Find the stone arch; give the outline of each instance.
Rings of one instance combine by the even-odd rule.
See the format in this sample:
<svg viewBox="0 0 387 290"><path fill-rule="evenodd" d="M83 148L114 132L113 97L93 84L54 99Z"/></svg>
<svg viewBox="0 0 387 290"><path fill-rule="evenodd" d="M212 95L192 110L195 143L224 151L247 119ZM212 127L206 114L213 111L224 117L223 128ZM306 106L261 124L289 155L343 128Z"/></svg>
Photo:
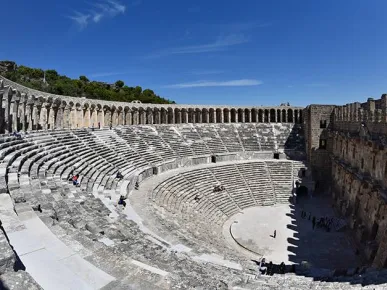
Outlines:
<svg viewBox="0 0 387 290"><path fill-rule="evenodd" d="M270 114L268 109L265 109L264 112L264 122L266 123L270 122L269 114L270 116Z"/></svg>
<svg viewBox="0 0 387 290"><path fill-rule="evenodd" d="M175 123L178 124L182 123L182 112L180 108L176 108L174 109Z"/></svg>
<svg viewBox="0 0 387 290"><path fill-rule="evenodd" d="M153 111L151 107L147 107L146 110L146 120L145 120L146 122L144 123L148 124L153 125L154 121L153 120Z"/></svg>
<svg viewBox="0 0 387 290"><path fill-rule="evenodd" d="M259 109L258 112L258 121L259 123L263 123L264 121L264 111L261 109Z"/></svg>
<svg viewBox="0 0 387 290"><path fill-rule="evenodd" d="M231 123L233 123L237 122L237 112L233 107L231 110Z"/></svg>
<svg viewBox="0 0 387 290"><path fill-rule="evenodd" d="M250 123L251 121L251 113L250 109L247 109L247 107L244 111L244 120L246 123Z"/></svg>
<svg viewBox="0 0 387 290"><path fill-rule="evenodd" d="M303 110L299 110L299 113L298 120L300 124L303 123Z"/></svg>
<svg viewBox="0 0 387 290"><path fill-rule="evenodd" d="M209 111L209 118L208 123L216 123L216 119L215 110L212 108L210 108Z"/></svg>
<svg viewBox="0 0 387 290"><path fill-rule="evenodd" d="M287 117L286 110L284 109L282 109L282 118L281 118L283 123L286 123L287 121Z"/></svg>
<svg viewBox="0 0 387 290"><path fill-rule="evenodd" d="M138 108L139 116L139 124L146 124L146 110L145 108L141 106L141 107Z"/></svg>
<svg viewBox="0 0 387 290"><path fill-rule="evenodd" d="M216 123L223 123L223 119L222 110L219 108L217 108L215 112L216 118Z"/></svg>
<svg viewBox="0 0 387 290"><path fill-rule="evenodd" d="M230 117L231 113L230 110L227 108L226 107L223 111L224 123L230 123L231 121L231 115Z"/></svg>
<svg viewBox="0 0 387 290"><path fill-rule="evenodd" d="M251 111L251 122L257 123L258 121L258 113L256 109L254 107Z"/></svg>
<svg viewBox="0 0 387 290"><path fill-rule="evenodd" d="M159 108L158 107L154 107L153 110L153 118L154 124L161 124L161 112Z"/></svg>
<svg viewBox="0 0 387 290"><path fill-rule="evenodd" d="M208 123L209 121L209 112L207 108L203 108L202 111L202 122L200 123Z"/></svg>
<svg viewBox="0 0 387 290"><path fill-rule="evenodd" d="M195 123L201 123L202 121L202 113L200 109L198 108L194 111L196 112L195 117Z"/></svg>
<svg viewBox="0 0 387 290"><path fill-rule="evenodd" d="M276 114L275 109L271 108L273 109L270 109L270 122L275 123L276 121Z"/></svg>
<svg viewBox="0 0 387 290"><path fill-rule="evenodd" d="M181 123L191 123L193 122L189 122L189 111L185 108L184 107L181 111Z"/></svg>
<svg viewBox="0 0 387 290"><path fill-rule="evenodd" d="M288 123L293 123L293 110L292 109L288 109L288 120L287 118Z"/></svg>
<svg viewBox="0 0 387 290"><path fill-rule="evenodd" d="M163 106L160 111L160 124L167 124L167 111Z"/></svg>
<svg viewBox="0 0 387 290"><path fill-rule="evenodd" d="M193 108L189 108L188 111L188 123L196 123L196 117L195 110Z"/></svg>
<svg viewBox="0 0 387 290"><path fill-rule="evenodd" d="M107 105L104 105L103 108L104 113L103 115L104 119L103 122L104 126L110 126L111 124L112 116L112 112L111 108Z"/></svg>
<svg viewBox="0 0 387 290"><path fill-rule="evenodd" d="M170 106L167 110L167 122L168 124L172 124L176 123L174 121L174 113L172 108Z"/></svg>
<svg viewBox="0 0 387 290"><path fill-rule="evenodd" d="M244 110L242 109L238 109L237 112L237 116L238 122L242 122L243 123L245 119L244 116L245 118L244 114Z"/></svg>
<svg viewBox="0 0 387 290"><path fill-rule="evenodd" d="M281 123L282 122L281 115L281 110L279 109L276 110L277 122Z"/></svg>

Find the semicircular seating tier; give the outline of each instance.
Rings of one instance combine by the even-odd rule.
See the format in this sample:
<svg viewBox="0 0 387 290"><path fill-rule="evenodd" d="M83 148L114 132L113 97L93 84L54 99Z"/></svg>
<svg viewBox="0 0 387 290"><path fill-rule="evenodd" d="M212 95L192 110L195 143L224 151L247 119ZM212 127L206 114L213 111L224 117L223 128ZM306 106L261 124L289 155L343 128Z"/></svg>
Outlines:
<svg viewBox="0 0 387 290"><path fill-rule="evenodd" d="M133 221L119 208L115 206L120 195L125 195L132 190L136 181L140 182L147 178L156 178L158 173L180 167L186 167L218 162L209 168L185 172L159 185L152 198L173 212L184 212L183 201L192 199L199 189L205 201L193 205L219 224L236 210L254 205L268 205L286 200L291 186L290 181L279 182L282 175L292 179L301 163L284 160L285 156L304 151L300 124L276 124L198 124L123 126L108 130L49 130L29 132L21 138L4 135L0 136L0 286L16 289L84 289L187 289L193 288L214 289L230 286L246 289L270 288L325 289L351 289L375 278L375 284L383 271L367 273L349 277L330 277L330 282L291 274L266 277L256 276L256 272L249 269L241 258L230 251L223 256L231 262L223 264L203 258L206 251L223 255L225 249L218 248L220 244L195 244L201 240L188 232L182 232L175 221L162 220L173 229L173 234L185 236L186 241L192 246L193 252L185 252L158 236L143 230L140 223ZM215 180L225 184L226 193L218 196L209 193ZM8 115L18 121L19 116L8 112L18 112L8 99L5 107ZM254 179L250 174L273 178L279 181L271 187L261 178ZM80 174L80 187L74 187L68 177L76 173ZM279 160L271 160L273 151L283 152ZM185 185L179 195L168 188L168 183L172 189ZM123 174L123 180L115 179L117 170ZM228 179L229 172L241 178ZM232 165L223 163L231 161L239 161ZM276 171L281 172L281 176L276 176Z"/></svg>

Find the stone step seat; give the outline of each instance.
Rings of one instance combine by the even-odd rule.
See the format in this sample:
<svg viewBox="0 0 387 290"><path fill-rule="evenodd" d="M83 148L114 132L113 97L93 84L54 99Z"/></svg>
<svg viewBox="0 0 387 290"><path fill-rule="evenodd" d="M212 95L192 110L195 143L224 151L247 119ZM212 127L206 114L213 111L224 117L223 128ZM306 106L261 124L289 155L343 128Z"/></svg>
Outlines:
<svg viewBox="0 0 387 290"><path fill-rule="evenodd" d="M166 187L161 186L157 188L157 192L153 196L154 202L158 197L161 201L156 201L160 204L165 204L168 210L173 212L182 211L183 213L183 208L189 207L191 211L196 211L196 210L205 214L205 216L210 216L209 212L216 210L216 207L202 196L202 197L199 203L194 200L195 196L197 195L201 196L197 190L193 187L187 183L187 181L178 176L175 175L173 185L178 188L178 192L172 192ZM180 181L182 187L176 186L176 183ZM177 194L171 201L171 195ZM178 197L182 196L182 198ZM176 180L179 179L179 181Z"/></svg>
<svg viewBox="0 0 387 290"><path fill-rule="evenodd" d="M75 241L79 244L78 248L81 247L94 250L84 258L96 266L100 269L116 278L118 281L106 286L106 289L130 289L137 283L135 282L144 279L138 284L143 286L145 282L150 281L144 285L149 285L148 289L154 289L155 285L160 284L160 280L162 280L164 276L157 275L144 269L139 267L131 261L133 261L128 254L113 246L108 246L100 242L96 242L91 239L79 234L79 233L71 235L63 230L61 232L54 230L65 238L71 238L69 242L69 247Z"/></svg>
<svg viewBox="0 0 387 290"><path fill-rule="evenodd" d="M144 140L151 146L153 147L155 152L157 152L160 157L165 160L174 159L179 157L175 151L173 151L171 147L165 143L161 143L161 141L157 142L153 141L155 140L150 140L143 136Z"/></svg>
<svg viewBox="0 0 387 290"><path fill-rule="evenodd" d="M142 140L139 136L135 136L125 133L119 136L121 137L130 144L130 146L142 156L149 162L151 163L155 163L163 161L163 159L157 154L153 151L151 152L149 149L149 145Z"/></svg>
<svg viewBox="0 0 387 290"><path fill-rule="evenodd" d="M214 185L218 182L211 178L211 173L205 169L203 170L196 170L192 172L188 172L183 175L197 188L197 190L209 198L221 211L228 215L231 212L236 212L240 210L238 208L232 199L225 192L221 193L218 192L214 193L213 191Z"/></svg>
<svg viewBox="0 0 387 290"><path fill-rule="evenodd" d="M71 246L72 241L77 241L77 247L80 248L79 243L83 249L87 249L89 255L85 258L91 261L102 259L106 260L109 257L115 257L115 262L120 257L125 257L122 261L130 259L130 256L135 255L135 257L150 265L158 266L154 264L164 261L158 258L159 255L153 249L159 248L159 246L152 243L137 233L133 236L134 233L131 229L128 233L121 226L119 231L112 229L105 229L104 235L96 235L84 234L87 232L77 230L67 223L60 222L52 227L52 231L68 241L69 245ZM98 238L108 237L110 239L109 246L97 241ZM112 270L117 262L116 263L109 265ZM146 249L145 251L137 250L138 247ZM168 258L163 256L162 259ZM105 253L109 253L108 257ZM103 266L102 270L106 270ZM130 273L126 272L127 276ZM126 240L131 243L125 242ZM168 260L166 263L170 263ZM116 272L114 276L117 276ZM98 265L99 268L102 268Z"/></svg>

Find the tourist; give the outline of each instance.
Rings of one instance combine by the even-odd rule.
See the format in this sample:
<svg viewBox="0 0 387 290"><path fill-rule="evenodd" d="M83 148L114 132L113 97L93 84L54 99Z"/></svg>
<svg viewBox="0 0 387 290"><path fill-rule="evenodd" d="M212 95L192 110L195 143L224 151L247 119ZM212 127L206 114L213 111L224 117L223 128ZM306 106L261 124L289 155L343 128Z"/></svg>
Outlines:
<svg viewBox="0 0 387 290"><path fill-rule="evenodd" d="M135 189L138 190L139 188L139 184L137 180L135 184Z"/></svg>
<svg viewBox="0 0 387 290"><path fill-rule="evenodd" d="M73 185L78 186L79 184L79 174L75 174L77 175L73 176L72 180L73 184Z"/></svg>
<svg viewBox="0 0 387 290"><path fill-rule="evenodd" d="M267 271L267 268L265 264L266 264L265 262L265 258L262 258L262 259L259 266L259 270L261 274L265 275Z"/></svg>
<svg viewBox="0 0 387 290"><path fill-rule="evenodd" d="M116 178L121 180L122 178L123 180L123 176L120 172L119 170L116 175Z"/></svg>
<svg viewBox="0 0 387 290"><path fill-rule="evenodd" d="M98 129L101 129L101 124L102 123L98 122Z"/></svg>
<svg viewBox="0 0 387 290"><path fill-rule="evenodd" d="M279 274L285 274L286 269L285 264L283 261L280 265L279 270Z"/></svg>
<svg viewBox="0 0 387 290"><path fill-rule="evenodd" d="M274 230L273 237L274 238L276 238L276 230Z"/></svg>
<svg viewBox="0 0 387 290"><path fill-rule="evenodd" d="M198 201L199 203L200 199L199 195L196 195L194 199L197 203Z"/></svg>
<svg viewBox="0 0 387 290"><path fill-rule="evenodd" d="M94 122L92 125L92 131L94 131Z"/></svg>
<svg viewBox="0 0 387 290"><path fill-rule="evenodd" d="M126 207L126 203L125 199L127 199L122 195L121 195L119 200L118 203L119 205L123 205L124 209Z"/></svg>

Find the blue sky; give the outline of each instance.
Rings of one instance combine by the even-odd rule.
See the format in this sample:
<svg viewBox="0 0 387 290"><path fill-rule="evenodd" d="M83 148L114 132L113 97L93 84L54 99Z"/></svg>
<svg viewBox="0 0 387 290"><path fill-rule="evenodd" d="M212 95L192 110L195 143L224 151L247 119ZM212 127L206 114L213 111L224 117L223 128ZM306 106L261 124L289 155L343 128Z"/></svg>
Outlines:
<svg viewBox="0 0 387 290"><path fill-rule="evenodd" d="M152 89L161 96L186 104L277 105L283 102L302 106L313 103L328 104L343 104L355 101L365 102L368 97L378 98L387 91L387 28L386 21L387 1L383 0L296 0L246 0L240 1L220 0L199 0L193 1L171 0L99 0L68 0L64 1L40 0L5 0L2 4L2 39L0 49L0 59L14 60L19 64L54 70L75 78L86 74L90 79L111 82L121 79L128 85Z"/></svg>

